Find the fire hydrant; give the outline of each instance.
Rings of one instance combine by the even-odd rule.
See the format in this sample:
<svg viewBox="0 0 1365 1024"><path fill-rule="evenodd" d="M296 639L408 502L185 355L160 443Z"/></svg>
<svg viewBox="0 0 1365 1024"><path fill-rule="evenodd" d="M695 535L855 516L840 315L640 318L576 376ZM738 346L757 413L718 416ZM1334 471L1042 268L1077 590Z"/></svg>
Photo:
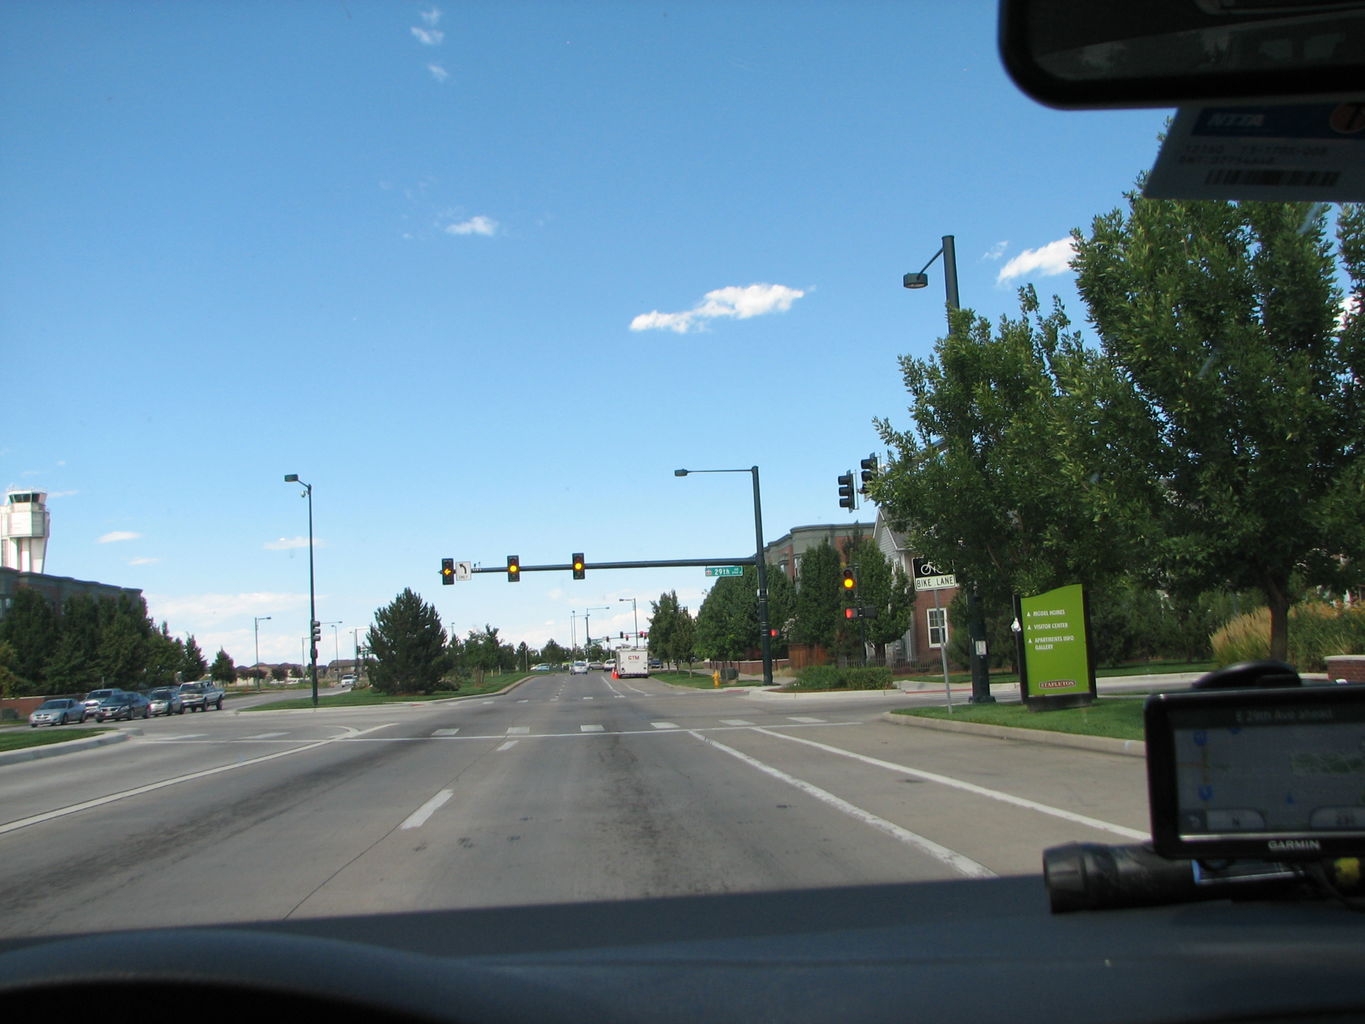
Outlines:
<svg viewBox="0 0 1365 1024"><path fill-rule="evenodd" d="M713 670L713 687L719 688L721 676L719 670Z"/></svg>

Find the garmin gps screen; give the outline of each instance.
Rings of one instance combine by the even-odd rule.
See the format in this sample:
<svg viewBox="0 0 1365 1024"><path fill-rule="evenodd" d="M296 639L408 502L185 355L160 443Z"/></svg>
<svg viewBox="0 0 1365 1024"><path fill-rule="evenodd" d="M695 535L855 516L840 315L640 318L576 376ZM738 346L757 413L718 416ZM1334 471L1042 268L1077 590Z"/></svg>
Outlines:
<svg viewBox="0 0 1365 1024"><path fill-rule="evenodd" d="M1275 690L1239 690L1155 695L1147 704L1148 758L1154 846L1163 856L1305 858L1365 851L1365 691L1325 686Z"/></svg>

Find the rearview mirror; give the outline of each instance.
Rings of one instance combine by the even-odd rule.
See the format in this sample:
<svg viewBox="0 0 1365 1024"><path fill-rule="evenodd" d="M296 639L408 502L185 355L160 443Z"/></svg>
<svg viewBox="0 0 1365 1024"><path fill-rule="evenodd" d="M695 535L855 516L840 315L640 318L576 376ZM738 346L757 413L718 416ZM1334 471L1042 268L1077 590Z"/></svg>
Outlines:
<svg viewBox="0 0 1365 1024"><path fill-rule="evenodd" d="M1020 89L1040 102L1060 108L1169 107L1215 101L1257 100L1277 102L1327 101L1365 94L1365 2L1354 0L1000 0L999 46L1005 67Z"/></svg>

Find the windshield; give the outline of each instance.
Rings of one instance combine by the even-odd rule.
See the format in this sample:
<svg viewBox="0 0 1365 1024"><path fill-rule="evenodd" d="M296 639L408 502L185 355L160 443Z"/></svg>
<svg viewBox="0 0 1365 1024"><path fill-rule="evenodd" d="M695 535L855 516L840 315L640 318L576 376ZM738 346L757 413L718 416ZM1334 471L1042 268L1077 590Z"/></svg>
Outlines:
<svg viewBox="0 0 1365 1024"><path fill-rule="evenodd" d="M1337 201L1147 208L1139 194L1173 110L1056 111L1025 97L1001 69L994 4L847 3L160 3L56 1L0 4L0 109L10 142L0 156L0 338L9 386L0 663L6 697L135 699L100 683L178 702L72 731L121 741L0 768L0 793L0 935L937 882L1039 874L1041 850L1063 842L1138 843L1150 832L1142 758L905 726L900 712L1024 704L1022 637L1091 642L1080 671L1034 669L1040 698L1182 687L1218 663L1274 656L1321 680L1346 641L1297 646L1294 639L1360 628L1360 213ZM38 903L29 882L70 876L75 887ZM1073 605L1039 597L1084 584ZM1141 742L1131 721L1102 739Z"/></svg>

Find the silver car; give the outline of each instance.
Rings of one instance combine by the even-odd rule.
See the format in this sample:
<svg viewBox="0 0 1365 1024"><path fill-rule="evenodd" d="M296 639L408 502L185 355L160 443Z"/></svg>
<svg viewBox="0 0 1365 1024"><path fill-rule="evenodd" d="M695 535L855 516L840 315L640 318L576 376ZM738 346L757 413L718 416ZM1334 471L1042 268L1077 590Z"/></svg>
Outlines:
<svg viewBox="0 0 1365 1024"><path fill-rule="evenodd" d="M183 714L185 709L179 690L173 687L159 687L152 690L148 695L150 706L149 711L152 716L162 715Z"/></svg>
<svg viewBox="0 0 1365 1024"><path fill-rule="evenodd" d="M83 702L72 698L53 698L45 701L29 715L28 721L30 726L35 728L41 725L65 725L71 722L81 723L85 721L87 711Z"/></svg>

